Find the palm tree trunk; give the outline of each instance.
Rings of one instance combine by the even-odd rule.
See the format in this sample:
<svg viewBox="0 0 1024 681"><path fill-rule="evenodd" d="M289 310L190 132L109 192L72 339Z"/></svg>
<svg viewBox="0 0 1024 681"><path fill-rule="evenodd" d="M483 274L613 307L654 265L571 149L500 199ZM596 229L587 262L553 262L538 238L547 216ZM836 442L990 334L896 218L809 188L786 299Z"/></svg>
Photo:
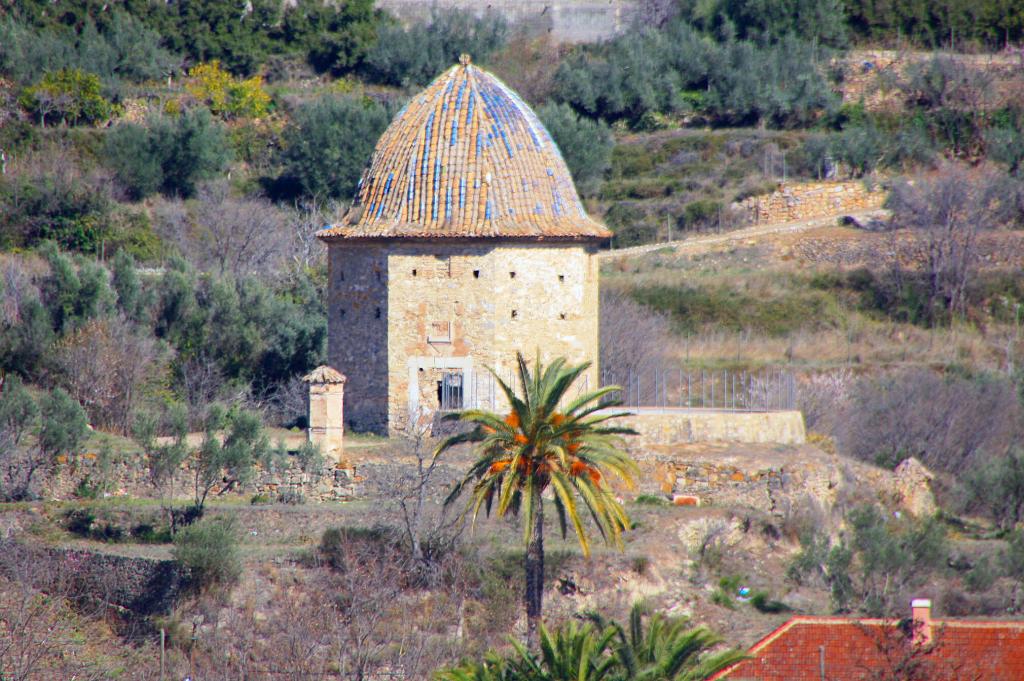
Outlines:
<svg viewBox="0 0 1024 681"><path fill-rule="evenodd" d="M543 502L539 497L535 502L534 525L531 538L527 548L525 568L526 583L525 600L527 615L527 633L526 644L528 649L537 650L539 642L538 633L541 620L544 576L543 519Z"/></svg>

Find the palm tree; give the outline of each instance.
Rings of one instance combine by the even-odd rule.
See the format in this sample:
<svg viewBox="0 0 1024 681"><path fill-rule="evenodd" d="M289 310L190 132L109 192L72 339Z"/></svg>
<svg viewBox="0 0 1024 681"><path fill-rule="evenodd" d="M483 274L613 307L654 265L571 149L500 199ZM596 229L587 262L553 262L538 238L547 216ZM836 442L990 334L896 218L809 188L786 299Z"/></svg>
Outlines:
<svg viewBox="0 0 1024 681"><path fill-rule="evenodd" d="M596 614L589 615L589 619L597 628L614 630L617 641L610 646L618 662L611 678L615 681L696 681L708 678L720 670L745 658L745 654L739 649L730 649L708 654L709 650L721 643L721 637L705 627L687 628L688 620L684 618L675 618L659 613L652 615L645 629L643 619L649 612L642 602L636 602L631 609L627 631L622 625Z"/></svg>
<svg viewBox="0 0 1024 681"><path fill-rule="evenodd" d="M745 657L741 650L733 649L711 652L722 640L705 627L686 628L687 620L655 614L645 629L643 619L647 612L641 604L636 604L631 611L627 630L617 622L592 614L584 625L569 621L551 633L541 624L539 652L533 653L513 640L514 650L504 656L489 651L483 662L469 661L457 667L441 670L437 675L438 681L701 681Z"/></svg>
<svg viewBox="0 0 1024 681"><path fill-rule="evenodd" d="M579 511L578 496L605 542L621 547L621 532L629 526L627 515L608 484L609 473L631 486L637 466L622 449L622 435L635 433L631 429L604 425L622 414L604 411L611 404L606 397L619 389L613 385L568 399L571 386L589 366L590 362L572 366L562 357L543 367L538 354L532 373L521 353L517 353L518 374L522 388L522 396L494 374L512 409L506 416L472 408L452 416L477 425L472 430L446 439L436 448L435 457L455 445L468 442L477 444L479 458L455 487L444 504L452 504L470 484L473 492L465 510L475 521L481 511L524 516L525 569L528 648L535 649L542 608L544 572L544 509L541 496L550 487L563 538L571 522L585 556L589 556L590 542Z"/></svg>

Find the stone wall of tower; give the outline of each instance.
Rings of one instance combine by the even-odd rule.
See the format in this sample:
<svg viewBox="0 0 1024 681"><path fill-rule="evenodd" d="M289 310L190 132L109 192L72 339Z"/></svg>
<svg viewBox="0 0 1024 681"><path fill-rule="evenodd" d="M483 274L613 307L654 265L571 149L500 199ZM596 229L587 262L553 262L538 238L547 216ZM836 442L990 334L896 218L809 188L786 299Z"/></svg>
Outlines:
<svg viewBox="0 0 1024 681"><path fill-rule="evenodd" d="M328 264L329 289L327 309L329 326L328 347L329 364L347 377L345 389L345 426L351 430L381 432L387 428L388 349L387 342L388 316L387 253L378 246L345 243L330 246Z"/></svg>
<svg viewBox="0 0 1024 681"><path fill-rule="evenodd" d="M516 350L532 359L539 349L545 362L562 355L575 362L589 360L596 364L584 378L589 388L598 386L598 265L593 246L587 244L437 239L422 242L394 241L364 246L341 243L331 244L330 364L346 375L346 421L352 428L381 430L381 414L392 433L407 426L410 413L429 416L437 406L437 386L445 373L459 373L464 381L465 398L482 398L490 383L488 366L505 378L514 374ZM499 394L493 407L505 408ZM382 310L381 319L374 316L377 308Z"/></svg>
<svg viewBox="0 0 1024 681"><path fill-rule="evenodd" d="M539 348L545 361L563 355L574 361L593 360L595 365L586 378L589 386L597 386L598 328L598 270L592 247L580 244L448 241L399 244L388 250L389 322L388 349L389 375L389 426L392 431L405 427L409 413L430 414L437 406L436 386L445 372L462 373L466 400L475 390L486 391L490 382L488 366L504 377L513 374L515 353L520 350L531 359Z"/></svg>

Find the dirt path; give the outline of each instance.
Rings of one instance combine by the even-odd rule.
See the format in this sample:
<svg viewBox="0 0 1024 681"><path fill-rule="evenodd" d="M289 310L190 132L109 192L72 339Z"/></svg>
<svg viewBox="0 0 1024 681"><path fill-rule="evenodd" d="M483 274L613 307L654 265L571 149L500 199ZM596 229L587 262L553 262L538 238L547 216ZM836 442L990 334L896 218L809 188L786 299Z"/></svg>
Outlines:
<svg viewBox="0 0 1024 681"><path fill-rule="evenodd" d="M772 235L803 232L835 224L842 215L833 215L802 221L756 225L720 234L705 234L682 240L649 244L627 248L604 251L598 254L601 259L609 259L634 256L670 248L676 254L693 254L707 252L720 246L749 241L755 242L760 239ZM883 208L855 213L843 213L863 222L871 218L886 219L890 213Z"/></svg>

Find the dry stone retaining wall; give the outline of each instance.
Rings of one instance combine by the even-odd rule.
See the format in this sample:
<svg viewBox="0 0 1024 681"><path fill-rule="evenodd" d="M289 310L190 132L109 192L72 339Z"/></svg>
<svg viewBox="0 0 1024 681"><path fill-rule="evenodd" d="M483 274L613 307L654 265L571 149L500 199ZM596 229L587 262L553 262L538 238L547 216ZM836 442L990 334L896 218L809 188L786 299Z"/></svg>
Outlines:
<svg viewBox="0 0 1024 681"><path fill-rule="evenodd" d="M756 412L737 412L691 409L651 409L634 412L618 421L621 425L633 428L639 434L628 441L631 450L705 442L764 443L784 445L797 445L807 442L802 413L798 411Z"/></svg>
<svg viewBox="0 0 1024 681"><path fill-rule="evenodd" d="M869 191L861 182L820 182L790 185L783 184L779 189L771 194L751 197L732 206L744 214L746 221L755 224L767 224L804 221L818 218L880 209L888 193L880 190Z"/></svg>

